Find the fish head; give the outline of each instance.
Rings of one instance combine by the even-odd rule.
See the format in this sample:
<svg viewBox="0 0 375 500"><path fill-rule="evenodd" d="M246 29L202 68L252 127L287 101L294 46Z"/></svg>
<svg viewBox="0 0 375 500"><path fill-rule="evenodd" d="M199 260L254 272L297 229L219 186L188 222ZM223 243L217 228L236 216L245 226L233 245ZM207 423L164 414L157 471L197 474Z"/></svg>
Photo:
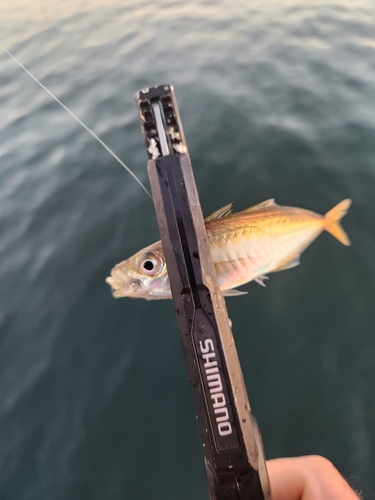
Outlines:
<svg viewBox="0 0 375 500"><path fill-rule="evenodd" d="M138 298L143 298L147 300L154 300L171 298L171 294L165 259L160 241L143 249L128 259L121 262L114 267L111 272L111 276L106 278L106 282L112 287L112 293L115 298L125 297Z"/></svg>

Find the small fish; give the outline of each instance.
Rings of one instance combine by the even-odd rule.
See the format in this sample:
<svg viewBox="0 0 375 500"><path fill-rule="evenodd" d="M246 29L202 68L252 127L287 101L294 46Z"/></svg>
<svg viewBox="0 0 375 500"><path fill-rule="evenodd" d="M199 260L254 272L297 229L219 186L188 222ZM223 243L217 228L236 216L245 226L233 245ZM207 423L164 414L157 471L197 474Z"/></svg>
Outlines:
<svg viewBox="0 0 375 500"><path fill-rule="evenodd" d="M349 237L338 223L347 212L351 204L351 199L345 199L323 216L308 210L292 207L280 206L270 199L238 213L232 213L233 202L207 216L205 221L208 239L220 287L225 296L241 295L247 293L233 289L253 280L265 286L263 282L267 273L290 269L298 265L300 255L316 238L325 229L345 245L350 245ZM159 241L140 251L133 256L115 266L106 281L111 286L114 298L124 297L143 298L147 300L166 299L171 298L170 286L161 242Z"/></svg>

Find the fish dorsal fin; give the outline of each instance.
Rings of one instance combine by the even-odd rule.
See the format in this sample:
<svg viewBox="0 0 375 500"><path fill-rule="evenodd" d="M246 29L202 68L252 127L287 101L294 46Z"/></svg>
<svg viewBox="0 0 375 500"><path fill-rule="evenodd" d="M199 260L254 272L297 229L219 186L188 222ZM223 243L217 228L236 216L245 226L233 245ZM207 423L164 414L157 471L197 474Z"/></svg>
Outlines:
<svg viewBox="0 0 375 500"><path fill-rule="evenodd" d="M205 222L207 222L220 218L224 217L232 213L232 209L234 204L234 202L232 202L215 211L209 215L205 218Z"/></svg>
<svg viewBox="0 0 375 500"><path fill-rule="evenodd" d="M277 205L274 200L275 199L269 199L242 211L241 213L247 213L259 211L264 209L272 207L276 207Z"/></svg>

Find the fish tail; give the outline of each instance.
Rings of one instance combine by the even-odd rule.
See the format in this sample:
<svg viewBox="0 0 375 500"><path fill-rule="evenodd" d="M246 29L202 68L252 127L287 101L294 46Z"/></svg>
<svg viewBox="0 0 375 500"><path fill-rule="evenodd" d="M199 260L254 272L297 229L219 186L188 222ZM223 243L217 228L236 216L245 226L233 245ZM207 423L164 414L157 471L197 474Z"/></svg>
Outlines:
<svg viewBox="0 0 375 500"><path fill-rule="evenodd" d="M335 237L342 243L348 247L351 243L348 236L341 226L339 222L346 214L351 204L351 199L345 199L334 207L330 211L326 213L325 217L326 221L325 229L329 232Z"/></svg>

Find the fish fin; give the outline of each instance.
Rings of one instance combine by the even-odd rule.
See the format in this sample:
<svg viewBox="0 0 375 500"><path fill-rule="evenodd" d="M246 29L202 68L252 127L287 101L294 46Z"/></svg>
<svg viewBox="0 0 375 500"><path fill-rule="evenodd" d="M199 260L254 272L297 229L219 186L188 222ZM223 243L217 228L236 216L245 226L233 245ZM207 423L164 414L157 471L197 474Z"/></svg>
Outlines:
<svg viewBox="0 0 375 500"><path fill-rule="evenodd" d="M269 199L242 211L241 213L245 213L254 212L262 210L266 208L277 206L277 204L275 203L274 199Z"/></svg>
<svg viewBox="0 0 375 500"><path fill-rule="evenodd" d="M261 275L259 276L255 278L254 277L254 282L255 281L259 284L264 287L266 287L265 282L264 284L264 280L269 279L269 277L265 275Z"/></svg>
<svg viewBox="0 0 375 500"><path fill-rule="evenodd" d="M344 217L348 210L351 204L351 199L345 199L329 211L325 216L326 222L325 229L329 232L335 237L342 243L347 246L351 244L348 236L342 228L338 222Z"/></svg>
<svg viewBox="0 0 375 500"><path fill-rule="evenodd" d="M248 294L248 292L246 291L241 291L234 289L230 289L222 292L222 295L227 297L228 296L239 296Z"/></svg>
<svg viewBox="0 0 375 500"><path fill-rule="evenodd" d="M274 272L281 271L293 268L299 265L300 263L300 255L297 255L291 259L282 261L279 265L271 270L271 272Z"/></svg>
<svg viewBox="0 0 375 500"><path fill-rule="evenodd" d="M232 213L232 209L234 204L234 202L232 202L215 211L206 217L205 220L206 223L213 220L223 217L224 217Z"/></svg>

